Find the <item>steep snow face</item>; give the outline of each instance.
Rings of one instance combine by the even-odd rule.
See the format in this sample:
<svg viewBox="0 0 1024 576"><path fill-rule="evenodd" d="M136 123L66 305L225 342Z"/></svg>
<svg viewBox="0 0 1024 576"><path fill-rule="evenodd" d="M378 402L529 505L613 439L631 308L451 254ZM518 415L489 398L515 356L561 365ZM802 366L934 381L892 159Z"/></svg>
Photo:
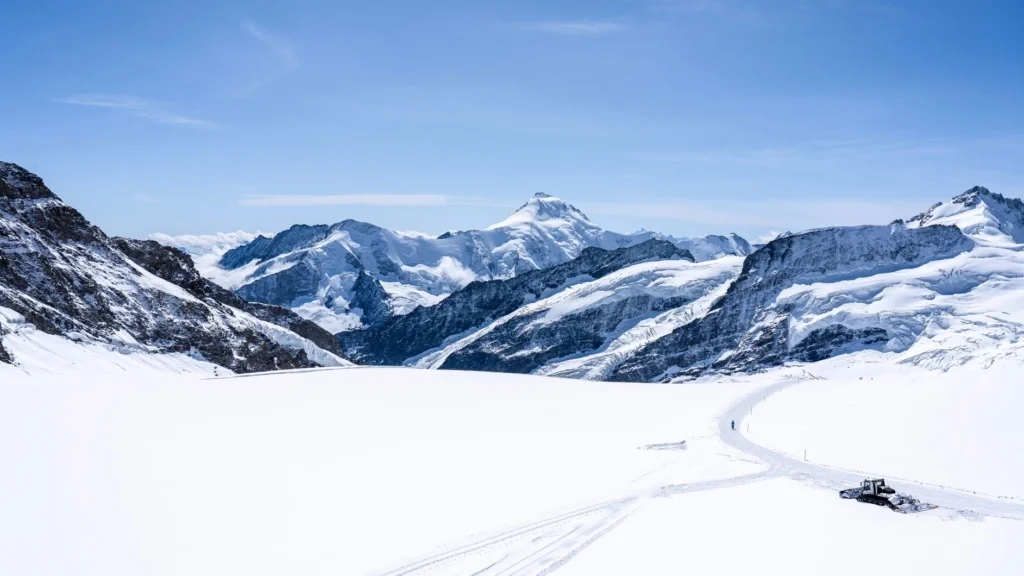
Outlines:
<svg viewBox="0 0 1024 576"><path fill-rule="evenodd" d="M223 302L236 296L212 292L183 253L157 244L110 238L46 188L41 179L12 164L0 163L0 305L20 318L0 331L9 331L11 325L38 330L48 334L122 350L151 353L183 353L223 366L236 372L345 363L340 358L312 344L309 340ZM18 355L5 351L2 361L19 362Z"/></svg>
<svg viewBox="0 0 1024 576"><path fill-rule="evenodd" d="M815 230L776 239L748 257L738 278L707 315L646 346L622 364L612 375L613 379L646 381L664 378L683 372L700 372L708 369L729 370L748 370L792 360L817 360L855 349L884 346L893 337L878 322L865 325L834 323L804 333L802 339L794 345L789 336L792 306L776 301L787 288L800 284L838 283L911 269L934 261L952 258L971 249L975 244L955 227L939 225L910 229L898 222L888 226L866 226ZM841 298L853 298L845 292Z"/></svg>
<svg viewBox="0 0 1024 576"><path fill-rule="evenodd" d="M1012 199L990 192L987 188L976 186L947 202L937 203L926 211L910 219L908 226L915 227L938 225L954 225L977 241L988 244L1003 245L1024 243L1024 203L1019 199Z"/></svg>
<svg viewBox="0 0 1024 576"><path fill-rule="evenodd" d="M739 257L729 257L696 264L687 260L664 260L633 265L593 281L580 284L523 307L417 361L418 367L547 374L593 379L602 379L634 350L671 332L669 326L678 325L706 312L713 300L738 273L742 262Z"/></svg>

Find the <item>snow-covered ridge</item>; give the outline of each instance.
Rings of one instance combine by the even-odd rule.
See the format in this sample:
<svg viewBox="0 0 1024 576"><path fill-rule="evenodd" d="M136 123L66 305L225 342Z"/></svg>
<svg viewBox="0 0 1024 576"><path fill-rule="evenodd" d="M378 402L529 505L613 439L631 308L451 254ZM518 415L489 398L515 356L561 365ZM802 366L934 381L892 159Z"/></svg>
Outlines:
<svg viewBox="0 0 1024 576"><path fill-rule="evenodd" d="M1013 199L991 192L986 187L976 186L947 202L937 203L924 212L915 216L908 221L909 226L955 225L968 235L978 241L1003 245L1024 243L1024 203L1019 199Z"/></svg>

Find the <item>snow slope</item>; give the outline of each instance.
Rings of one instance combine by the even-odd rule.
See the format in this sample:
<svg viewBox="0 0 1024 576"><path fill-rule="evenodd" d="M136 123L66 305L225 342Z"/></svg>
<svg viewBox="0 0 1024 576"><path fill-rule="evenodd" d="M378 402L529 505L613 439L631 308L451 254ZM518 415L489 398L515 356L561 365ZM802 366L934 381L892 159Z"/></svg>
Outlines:
<svg viewBox="0 0 1024 576"><path fill-rule="evenodd" d="M1024 202L993 193L984 187L976 186L957 196L950 201L937 203L926 211L910 219L909 225L919 227L937 225L954 225L982 244L1011 245L1024 243Z"/></svg>
<svg viewBox="0 0 1024 576"><path fill-rule="evenodd" d="M926 479L931 483L968 491L1012 497L1024 503L1024 459L1015 456L1024 440L1024 432L1017 425L1019 409L1024 403L1024 355L992 363L977 363L942 373L865 358L854 367L812 367L813 372L827 379L807 381L783 390L752 411L748 436L758 443L801 458L805 450L809 461L847 469L876 471L892 478Z"/></svg>

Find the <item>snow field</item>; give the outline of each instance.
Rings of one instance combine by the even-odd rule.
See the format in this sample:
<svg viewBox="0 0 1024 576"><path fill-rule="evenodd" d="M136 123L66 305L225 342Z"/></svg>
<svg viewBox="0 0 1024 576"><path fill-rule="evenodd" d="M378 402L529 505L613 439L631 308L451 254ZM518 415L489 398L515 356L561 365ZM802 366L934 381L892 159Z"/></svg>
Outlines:
<svg viewBox="0 0 1024 576"><path fill-rule="evenodd" d="M524 522L567 507L669 483L749 474L761 468L713 444L713 419L746 385L701 384L676 386L606 384L490 374L381 369L341 369L207 380L178 376L8 379L0 389L0 457L7 471L0 478L0 572L15 574L374 574L394 562L428 553L442 543ZM688 439L692 448L682 451L645 451L640 446Z"/></svg>
<svg viewBox="0 0 1024 576"><path fill-rule="evenodd" d="M937 515L901 515L873 506L842 500L832 492L811 488L793 480L780 478L721 490L705 491L650 502L601 539L600 544L587 548L557 572L558 576L719 574L740 575L763 574L857 576L867 574L1010 575L1024 572L1024 553L1019 546L1024 539L1024 522L997 519L948 521Z"/></svg>
<svg viewBox="0 0 1024 576"><path fill-rule="evenodd" d="M1014 360L984 368L975 364L944 373L888 364L866 364L842 369L834 360L832 368L814 368L814 372L827 379L805 381L779 392L753 409L747 436L755 442L802 459L805 451L810 462L854 470L869 470L880 475L1024 501L1024 459L1019 456L1024 437L1020 416L1024 401L1024 366Z"/></svg>

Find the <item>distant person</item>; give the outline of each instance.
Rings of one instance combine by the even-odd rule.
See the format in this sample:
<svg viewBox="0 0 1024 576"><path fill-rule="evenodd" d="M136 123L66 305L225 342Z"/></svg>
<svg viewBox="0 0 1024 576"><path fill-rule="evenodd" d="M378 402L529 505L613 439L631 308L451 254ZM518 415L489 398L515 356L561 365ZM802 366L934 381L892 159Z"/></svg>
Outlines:
<svg viewBox="0 0 1024 576"><path fill-rule="evenodd" d="M735 420L731 421L731 426L732 430L735 430Z"/></svg>

